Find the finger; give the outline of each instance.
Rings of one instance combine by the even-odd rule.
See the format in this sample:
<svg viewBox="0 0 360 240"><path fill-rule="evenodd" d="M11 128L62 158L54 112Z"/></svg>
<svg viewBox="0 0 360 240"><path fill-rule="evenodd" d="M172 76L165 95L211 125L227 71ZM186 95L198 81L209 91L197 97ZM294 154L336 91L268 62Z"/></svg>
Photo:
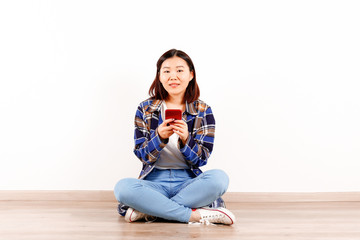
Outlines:
<svg viewBox="0 0 360 240"><path fill-rule="evenodd" d="M184 139L186 139L186 134L176 131L175 134L177 134L181 140Z"/></svg>
<svg viewBox="0 0 360 240"><path fill-rule="evenodd" d="M173 126L173 128L181 131L184 132L188 130L187 127L188 126L176 124L171 125Z"/></svg>
<svg viewBox="0 0 360 240"><path fill-rule="evenodd" d="M178 123L184 125L187 123L183 120L174 120L175 123Z"/></svg>
<svg viewBox="0 0 360 240"><path fill-rule="evenodd" d="M181 120L174 120L174 124L180 125L184 125L185 126L186 125L187 127L187 123L185 121Z"/></svg>
<svg viewBox="0 0 360 240"><path fill-rule="evenodd" d="M173 125L173 129L176 133L177 132L183 133L184 131L184 129L174 126Z"/></svg>
<svg viewBox="0 0 360 240"><path fill-rule="evenodd" d="M169 126L173 124L175 119L167 119L161 124L167 125L165 126Z"/></svg>
<svg viewBox="0 0 360 240"><path fill-rule="evenodd" d="M183 133L177 130L174 130L174 133L180 136L180 137L183 136Z"/></svg>
<svg viewBox="0 0 360 240"><path fill-rule="evenodd" d="M173 129L167 129L169 130L165 130L161 131L161 135L163 136L167 136L167 137L171 136L174 132Z"/></svg>
<svg viewBox="0 0 360 240"><path fill-rule="evenodd" d="M178 129L182 128L182 126L177 124L173 124L170 126L174 129Z"/></svg>
<svg viewBox="0 0 360 240"><path fill-rule="evenodd" d="M172 129L171 130L163 131L162 134L165 135L169 136L173 134L174 132Z"/></svg>
<svg viewBox="0 0 360 240"><path fill-rule="evenodd" d="M173 129L171 125L165 125L161 128L166 131L171 131Z"/></svg>
<svg viewBox="0 0 360 240"><path fill-rule="evenodd" d="M162 131L168 131L172 129L168 126L164 125L160 125L159 129Z"/></svg>
<svg viewBox="0 0 360 240"><path fill-rule="evenodd" d="M165 124L169 123L174 122L175 119L168 119L164 120L163 124L167 125Z"/></svg>
<svg viewBox="0 0 360 240"><path fill-rule="evenodd" d="M182 129L187 130L188 128L187 124L183 124L176 123L172 124L172 125Z"/></svg>

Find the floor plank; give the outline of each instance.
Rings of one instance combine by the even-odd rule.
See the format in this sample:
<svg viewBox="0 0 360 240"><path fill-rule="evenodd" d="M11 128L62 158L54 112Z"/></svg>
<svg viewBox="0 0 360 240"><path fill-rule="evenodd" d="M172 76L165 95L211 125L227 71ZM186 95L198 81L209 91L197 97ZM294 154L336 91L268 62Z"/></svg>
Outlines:
<svg viewBox="0 0 360 240"><path fill-rule="evenodd" d="M147 223L143 222L126 223L123 218L116 213L116 202L55 201L0 201L0 240L8 240L75 239L79 240L102 239L187 239L191 238L200 239L224 239L271 240L296 239L303 240L307 239L336 240L360 240L360 202L338 202L274 203L228 203L227 207L237 216L237 222L234 226L212 225L192 225L180 223L162 222Z"/></svg>

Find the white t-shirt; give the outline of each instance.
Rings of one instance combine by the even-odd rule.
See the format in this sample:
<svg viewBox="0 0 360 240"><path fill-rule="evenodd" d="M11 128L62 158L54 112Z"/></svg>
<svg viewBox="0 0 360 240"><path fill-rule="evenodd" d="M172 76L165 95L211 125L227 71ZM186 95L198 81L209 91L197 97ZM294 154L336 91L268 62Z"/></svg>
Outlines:
<svg viewBox="0 0 360 240"><path fill-rule="evenodd" d="M159 169L189 169L189 167L184 158L178 147L179 136L175 133L169 137L169 139L168 143L163 149L160 154L160 158L157 160L156 165L155 167ZM164 122L165 119L165 111L167 108L164 100L161 107L161 115Z"/></svg>

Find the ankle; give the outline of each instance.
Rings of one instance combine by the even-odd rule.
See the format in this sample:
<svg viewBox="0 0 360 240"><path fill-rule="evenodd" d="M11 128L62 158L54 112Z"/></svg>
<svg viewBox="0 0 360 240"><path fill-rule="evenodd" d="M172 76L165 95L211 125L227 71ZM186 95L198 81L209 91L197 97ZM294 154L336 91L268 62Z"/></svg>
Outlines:
<svg viewBox="0 0 360 240"><path fill-rule="evenodd" d="M191 215L189 221L190 222L199 222L201 218L201 216L199 212L195 210L192 210Z"/></svg>

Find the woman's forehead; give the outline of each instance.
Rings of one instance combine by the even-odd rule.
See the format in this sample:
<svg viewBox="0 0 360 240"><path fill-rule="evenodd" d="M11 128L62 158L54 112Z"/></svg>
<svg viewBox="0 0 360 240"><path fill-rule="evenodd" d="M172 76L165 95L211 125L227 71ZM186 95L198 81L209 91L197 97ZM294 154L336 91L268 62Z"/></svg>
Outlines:
<svg viewBox="0 0 360 240"><path fill-rule="evenodd" d="M176 56L175 57L169 58L165 60L162 64L162 67L160 68L172 68L170 67L176 68L183 67L187 66L187 62L181 58Z"/></svg>

